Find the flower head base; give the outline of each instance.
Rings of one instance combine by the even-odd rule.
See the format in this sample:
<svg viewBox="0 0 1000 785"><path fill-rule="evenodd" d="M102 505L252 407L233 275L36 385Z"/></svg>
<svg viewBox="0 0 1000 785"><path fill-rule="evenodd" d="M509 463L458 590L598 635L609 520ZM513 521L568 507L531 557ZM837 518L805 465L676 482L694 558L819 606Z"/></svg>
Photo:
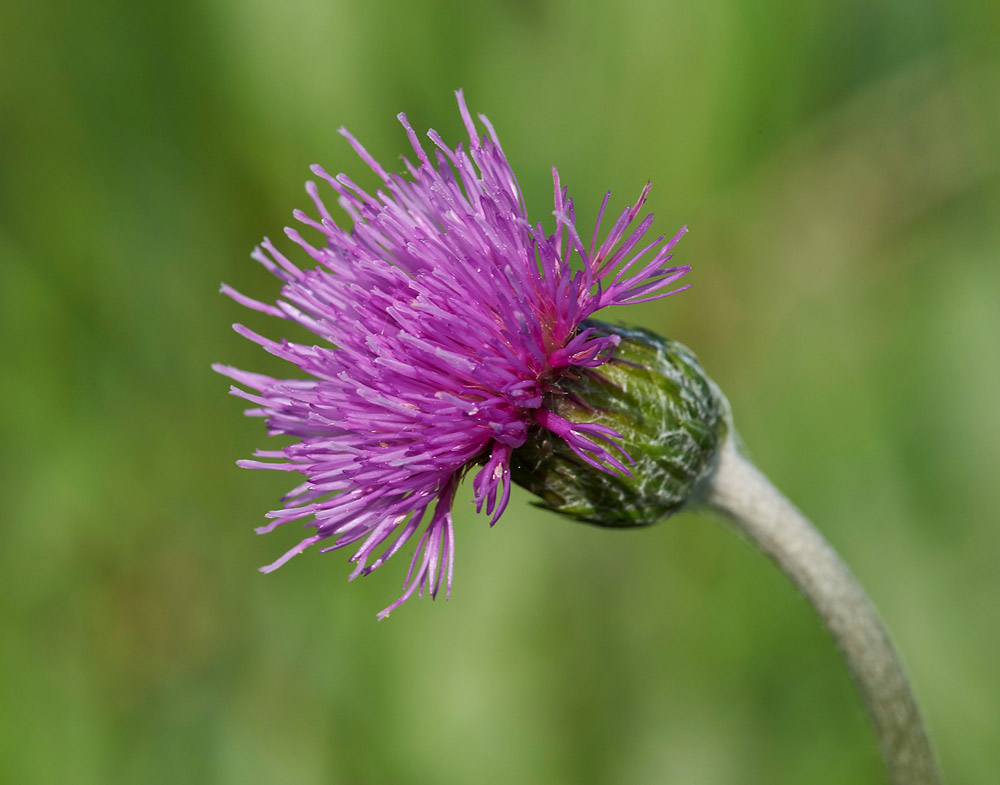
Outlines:
<svg viewBox="0 0 1000 785"><path fill-rule="evenodd" d="M592 320L584 324L599 335L617 335L621 341L614 354L602 367L563 375L545 402L550 415L569 423L593 421L579 427L620 434L617 442L633 460L627 472L594 471L560 439L550 438L531 439L513 453L513 480L541 498L539 505L581 521L607 527L621 528L651 525L678 511L691 497L698 483L710 473L728 429L728 403L715 384L706 376L692 353L685 346L650 332L603 324Z"/></svg>
<svg viewBox="0 0 1000 785"><path fill-rule="evenodd" d="M347 230L336 225L313 182L306 185L317 216L296 211L295 218L318 233L311 243L292 228L285 231L315 266L303 270L266 239L252 256L282 281L281 298L273 305L253 300L224 285L222 291L244 306L303 325L321 339L315 346L268 339L238 324L235 329L273 354L295 364L307 379L277 379L224 366L214 366L239 384L231 392L255 404L246 414L266 418L269 435L284 434L299 440L281 451L261 451L240 466L300 472L306 478L257 531L266 532L290 521L303 520L316 531L263 570L269 572L316 543L325 551L356 545L352 578L372 572L412 540L417 543L401 597L379 614L382 618L416 592L450 592L455 555L451 507L460 478L472 469L476 507L497 521L509 501L513 452L543 434L565 446L580 461L604 473L628 474L630 460L613 428L598 422L572 421L548 406L564 377L605 364L618 348L622 336L583 322L605 306L656 300L687 288L671 288L690 268L670 266L671 250L686 229L669 240L643 241L653 216L637 220L649 188L648 184L599 242L599 227L610 196L606 194L592 239L585 245L575 227L573 205L555 170L555 233L529 221L520 189L489 121L479 116L488 135L481 137L458 91L459 109L469 136L468 149L448 147L433 130L428 135L436 149L426 152L403 114L398 115L417 157L414 163L404 159L409 176L387 173L345 129L340 131L382 182L373 196L342 174L334 177L315 165L312 171L331 187L353 224Z"/></svg>

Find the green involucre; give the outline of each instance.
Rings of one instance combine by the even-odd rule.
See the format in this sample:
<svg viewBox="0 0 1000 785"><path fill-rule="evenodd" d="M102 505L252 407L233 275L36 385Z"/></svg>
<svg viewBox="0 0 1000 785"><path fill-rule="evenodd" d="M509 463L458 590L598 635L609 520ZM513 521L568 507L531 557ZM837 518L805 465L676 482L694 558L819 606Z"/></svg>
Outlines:
<svg viewBox="0 0 1000 785"><path fill-rule="evenodd" d="M617 335L622 339L611 360L599 367L574 369L559 381L547 405L553 412L575 423L595 422L617 430L623 437L619 442L635 463L629 465L631 476L604 473L586 464L560 439L544 431L513 453L513 480L541 498L537 504L583 522L609 527L631 527L651 525L680 510L698 483L710 469L727 432L727 401L714 383L705 375L693 353L686 346L642 329L631 329L591 320L582 326L596 328L601 335Z"/></svg>

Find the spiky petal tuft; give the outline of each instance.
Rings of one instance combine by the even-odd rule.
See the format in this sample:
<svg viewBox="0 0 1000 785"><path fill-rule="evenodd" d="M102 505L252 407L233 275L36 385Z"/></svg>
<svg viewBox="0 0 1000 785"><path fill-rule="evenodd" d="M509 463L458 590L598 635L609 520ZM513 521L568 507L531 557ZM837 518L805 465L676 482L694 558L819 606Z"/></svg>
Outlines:
<svg viewBox="0 0 1000 785"><path fill-rule="evenodd" d="M269 433L298 439L284 450L260 452L240 466L300 472L305 478L259 532L301 519L315 531L262 571L270 571L315 544L325 551L354 546L352 578L372 572L411 541L417 542L401 597L378 614L382 619L416 592L450 593L455 556L451 507L461 476L473 468L475 504L496 522L509 503L512 453L529 439L547 431L592 466L608 472L627 472L629 459L616 444L617 432L601 425L570 423L546 407L562 375L604 364L614 353L619 338L580 325L601 308L665 297L687 288L673 286L690 268L670 265L673 248L684 232L645 242L653 216L639 219L649 184L600 239L599 224L588 247L576 230L573 205L555 170L555 233L529 221L522 192L488 119L478 116L487 134L480 132L458 90L458 106L468 134L467 146L448 147L433 130L425 149L403 114L398 116L416 156L404 175L388 173L345 128L340 131L382 183L372 195L343 174L332 176L317 165L311 169L332 190L351 223L347 229L336 224L314 182L306 185L315 213L295 212L295 217L319 239L307 240L295 229L285 230L308 265L295 264L266 239L251 256L282 281L281 296L274 304L259 302L223 284L222 292L251 309L299 323L320 338L316 346L266 338L239 324L234 329L267 351L298 366L305 378L278 379L218 364L215 369L236 382L231 392L253 404L246 414L266 418Z"/></svg>

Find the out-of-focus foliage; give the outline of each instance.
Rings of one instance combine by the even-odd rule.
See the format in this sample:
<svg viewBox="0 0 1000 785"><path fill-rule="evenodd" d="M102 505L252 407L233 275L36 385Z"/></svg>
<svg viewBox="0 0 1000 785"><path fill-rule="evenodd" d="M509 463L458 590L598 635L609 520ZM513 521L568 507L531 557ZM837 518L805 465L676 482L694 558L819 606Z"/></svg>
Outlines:
<svg viewBox="0 0 1000 785"><path fill-rule="evenodd" d="M692 291L620 315L689 344L730 398L743 436L760 465L818 522L870 590L904 652L951 784L994 782L998 768L1000 596L1000 350L1000 43L997 5L983 0L837 3L621 0L602 9L566 2L438 3L197 0L34 4L16 0L0 8L0 326L3 337L0 431L3 546L0 550L0 780L19 783L442 783L839 783L880 781L878 754L844 668L811 612L778 573L725 529L689 513L646 531L593 530L531 508L521 494L493 531L459 499L457 582L451 602L413 601L383 624L373 617L399 591L400 564L348 586L346 555L305 554L270 577L255 572L298 538L293 530L256 538L251 531L291 478L238 470L232 463L264 443L260 421L245 420L210 361L276 372L281 366L227 329L237 319L274 336L283 327L216 294L220 279L265 300L276 284L246 256L261 235L280 236L313 161L373 184L335 129L343 122L387 163L407 147L394 113L456 139L461 130L451 91L458 86L496 125L537 218L548 219L554 163L588 222L607 187L620 207L653 179L652 206L665 233L689 223L677 260L695 265Z"/></svg>

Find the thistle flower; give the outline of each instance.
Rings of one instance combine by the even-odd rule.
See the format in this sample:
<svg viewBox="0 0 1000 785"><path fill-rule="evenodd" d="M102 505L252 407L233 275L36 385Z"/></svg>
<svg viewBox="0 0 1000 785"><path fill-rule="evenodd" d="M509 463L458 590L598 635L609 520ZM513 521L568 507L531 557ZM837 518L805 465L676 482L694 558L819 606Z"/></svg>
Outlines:
<svg viewBox="0 0 1000 785"><path fill-rule="evenodd" d="M255 405L246 414L266 418L269 435L285 434L298 440L281 450L259 451L239 466L297 472L306 478L257 531L266 533L285 523L304 519L316 531L261 571L270 572L314 544L323 552L356 545L352 578L374 571L413 539L417 543L401 596L378 615L383 618L417 591L450 594L454 562L453 501L461 478L471 471L476 507L495 523L509 503L513 468L545 460L532 445L557 445L562 477L566 466L627 482L633 458L621 443L623 435L572 393L573 382L608 378L592 375L614 358L624 334L587 320L604 307L655 300L689 288L671 288L690 268L670 265L671 251L685 231L646 242L653 216L638 219L650 187L647 183L635 203L622 211L603 238L599 229L611 195L605 195L592 239L586 245L576 227L573 205L553 168L555 232L529 221L522 192L488 119L478 116L487 133L481 137L459 90L458 103L469 145L449 148L434 130L427 133L434 146L428 154L403 114L398 115L417 160L404 160L408 175L389 174L345 128L340 131L382 182L373 196L343 174L333 177L317 165L311 170L331 187L351 221L350 229L336 225L314 182L306 185L316 215L295 211L297 220L317 233L319 241L308 242L294 228L285 231L313 267L297 266L266 238L251 256L282 281L281 296L274 305L254 300L223 284L222 291L246 307L300 324L318 336L317 346L266 338L237 323L233 329L299 369L307 378L278 379L217 364L215 369L240 384L230 391Z"/></svg>

